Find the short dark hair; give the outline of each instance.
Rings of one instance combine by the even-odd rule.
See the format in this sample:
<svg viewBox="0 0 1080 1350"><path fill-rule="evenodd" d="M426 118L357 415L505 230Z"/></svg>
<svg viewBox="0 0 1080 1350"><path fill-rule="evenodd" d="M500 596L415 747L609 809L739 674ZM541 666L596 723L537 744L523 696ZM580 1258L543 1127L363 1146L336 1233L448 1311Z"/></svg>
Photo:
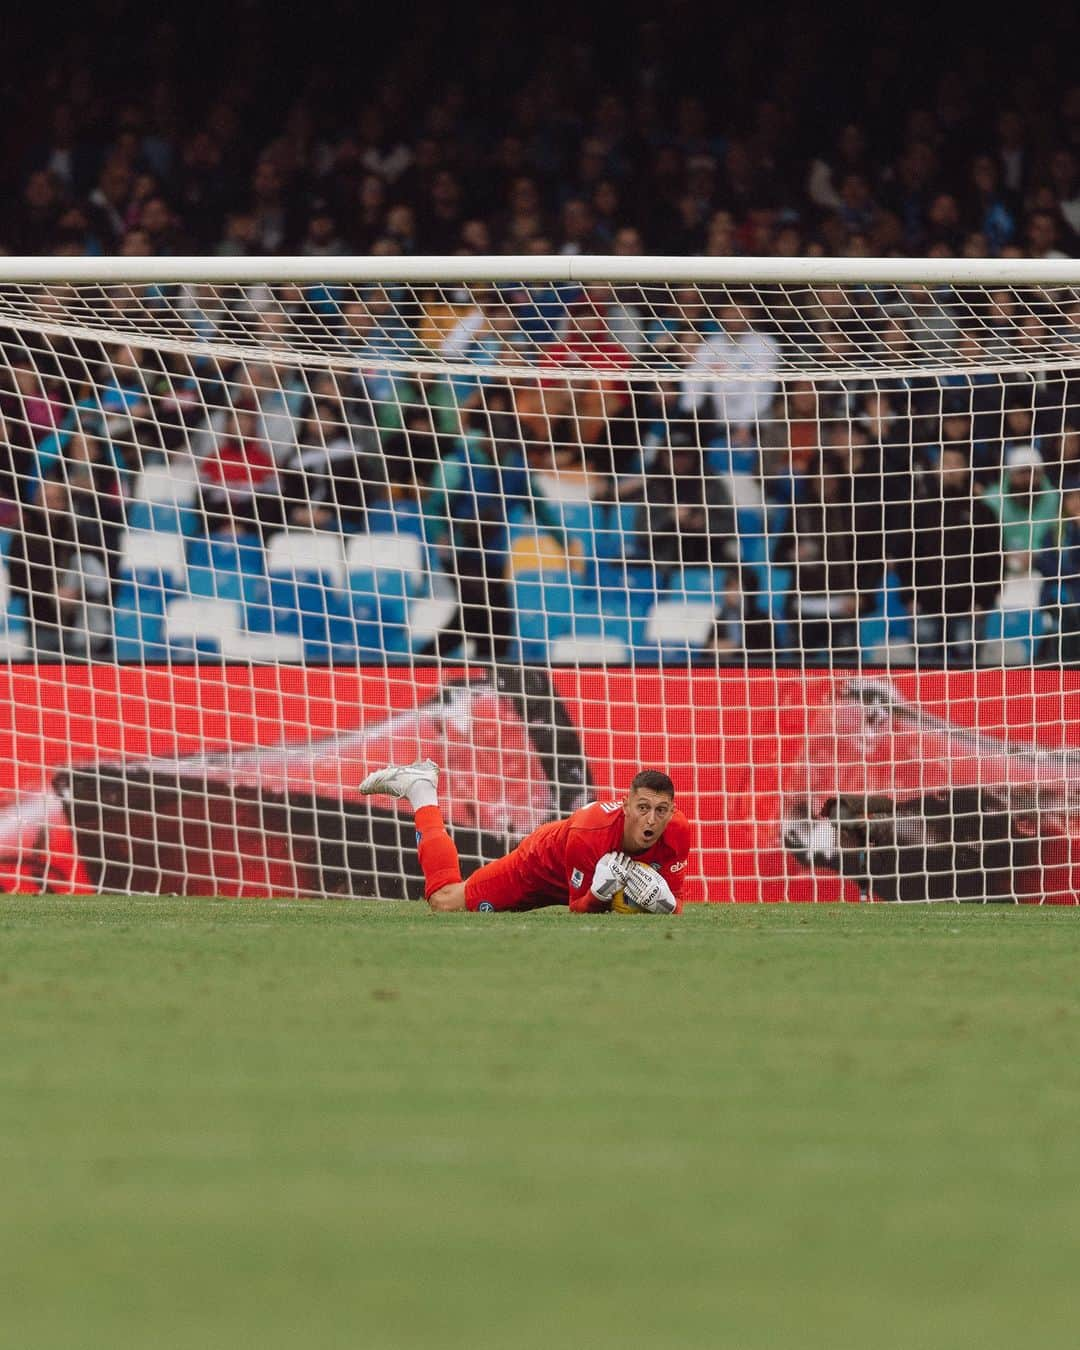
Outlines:
<svg viewBox="0 0 1080 1350"><path fill-rule="evenodd" d="M675 789L672 780L666 773L653 769L645 769L636 774L630 785L630 791L632 792L638 789L645 789L675 797Z"/></svg>

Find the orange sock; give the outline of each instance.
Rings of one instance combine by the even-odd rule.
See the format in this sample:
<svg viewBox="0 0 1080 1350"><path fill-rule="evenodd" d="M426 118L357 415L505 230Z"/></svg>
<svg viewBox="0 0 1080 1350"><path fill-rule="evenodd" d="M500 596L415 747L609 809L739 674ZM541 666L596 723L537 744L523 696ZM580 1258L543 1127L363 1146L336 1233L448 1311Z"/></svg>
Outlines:
<svg viewBox="0 0 1080 1350"><path fill-rule="evenodd" d="M446 829L440 809L436 804L416 809L414 816L417 833L418 854L425 881L425 898L429 897L444 886L462 882L459 858L455 844Z"/></svg>

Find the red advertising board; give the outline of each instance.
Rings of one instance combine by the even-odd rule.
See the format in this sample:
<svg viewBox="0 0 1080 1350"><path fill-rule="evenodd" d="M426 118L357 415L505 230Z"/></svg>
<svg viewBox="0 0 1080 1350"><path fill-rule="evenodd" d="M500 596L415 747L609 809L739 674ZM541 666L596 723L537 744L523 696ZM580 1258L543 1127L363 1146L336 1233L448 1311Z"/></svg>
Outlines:
<svg viewBox="0 0 1080 1350"><path fill-rule="evenodd" d="M206 666L16 666L0 668L0 885L10 890L145 889L230 894L417 894L407 820L376 812L354 792L361 776L381 761L430 752L445 768L443 803L467 864L505 849L536 825L595 796L619 795L640 766L666 768L699 838L687 898L718 901L938 898L913 886L893 897L881 879L886 834L894 865L908 866L912 831L940 830L942 818L968 821L968 836L948 839L955 857L994 875L973 898L1073 901L1080 886L1073 845L1080 808L1080 677L1058 670L894 673L887 679L841 672L586 669L522 670L372 669Z"/></svg>

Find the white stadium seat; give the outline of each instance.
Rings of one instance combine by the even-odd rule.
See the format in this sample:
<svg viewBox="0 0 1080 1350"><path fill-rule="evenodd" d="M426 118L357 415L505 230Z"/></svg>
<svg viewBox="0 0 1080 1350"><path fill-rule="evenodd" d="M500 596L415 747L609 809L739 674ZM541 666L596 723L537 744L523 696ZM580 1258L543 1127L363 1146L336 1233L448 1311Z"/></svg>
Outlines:
<svg viewBox="0 0 1080 1350"><path fill-rule="evenodd" d="M166 630L169 641L193 641L201 638L218 642L222 646L239 631L241 624L240 606L237 602L223 599L203 598L182 598L174 601L169 605L166 618Z"/></svg>
<svg viewBox="0 0 1080 1350"><path fill-rule="evenodd" d="M396 570L412 575L422 573L424 568L423 547L420 540L412 535L401 535L388 532L356 535L349 538L346 548L347 567L350 571L365 570Z"/></svg>
<svg viewBox="0 0 1080 1350"><path fill-rule="evenodd" d="M556 664L613 665L626 664L630 658L629 649L625 643L615 638L593 637L561 637L552 642L549 648L549 659Z"/></svg>
<svg viewBox="0 0 1080 1350"><path fill-rule="evenodd" d="M134 496L139 501L185 506L194 503L197 493L197 474L193 463L188 464L181 461L166 465L154 466L143 470L136 482Z"/></svg>
<svg viewBox="0 0 1080 1350"><path fill-rule="evenodd" d="M647 618L646 629L646 642L662 645L674 645L698 648L703 646L711 635L716 617L716 610L712 604L692 601L663 601L656 604Z"/></svg>
<svg viewBox="0 0 1080 1350"><path fill-rule="evenodd" d="M334 585L341 585L344 579L345 565L341 537L328 531L286 530L276 535L271 539L267 549L267 568L270 573L317 572L331 576Z"/></svg>
<svg viewBox="0 0 1080 1350"><path fill-rule="evenodd" d="M299 636L282 634L237 632L222 642L221 654L224 659L230 660L275 663L296 663L302 661L304 653L304 642Z"/></svg>
<svg viewBox="0 0 1080 1350"><path fill-rule="evenodd" d="M452 595L438 595L414 600L409 607L406 620L411 642L414 648L432 640L440 634L454 618L458 610L458 599Z"/></svg>
<svg viewBox="0 0 1080 1350"><path fill-rule="evenodd" d="M170 573L175 579L185 574L185 547L183 537L166 531L137 530L126 530L120 539L120 568L133 572L156 571Z"/></svg>

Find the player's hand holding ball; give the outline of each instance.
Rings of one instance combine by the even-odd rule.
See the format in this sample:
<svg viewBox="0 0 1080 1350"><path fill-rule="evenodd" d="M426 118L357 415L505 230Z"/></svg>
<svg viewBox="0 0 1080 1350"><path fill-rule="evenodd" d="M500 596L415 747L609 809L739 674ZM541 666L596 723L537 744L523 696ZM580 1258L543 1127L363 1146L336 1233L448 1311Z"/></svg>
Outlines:
<svg viewBox="0 0 1080 1350"><path fill-rule="evenodd" d="M624 889L613 898L612 906L613 912L626 913L673 914L676 910L676 901L663 877L650 866L632 861Z"/></svg>
<svg viewBox="0 0 1080 1350"><path fill-rule="evenodd" d="M592 893L597 899L610 904L612 911L625 914L643 913L670 914L675 912L676 902L666 882L653 868L635 861L625 853L612 852L604 855L596 865L591 886Z"/></svg>
<svg viewBox="0 0 1080 1350"><path fill-rule="evenodd" d="M591 885L592 894L598 899L605 902L612 902L616 894L622 890L634 864L627 854L615 852L609 852L601 857L596 864Z"/></svg>

